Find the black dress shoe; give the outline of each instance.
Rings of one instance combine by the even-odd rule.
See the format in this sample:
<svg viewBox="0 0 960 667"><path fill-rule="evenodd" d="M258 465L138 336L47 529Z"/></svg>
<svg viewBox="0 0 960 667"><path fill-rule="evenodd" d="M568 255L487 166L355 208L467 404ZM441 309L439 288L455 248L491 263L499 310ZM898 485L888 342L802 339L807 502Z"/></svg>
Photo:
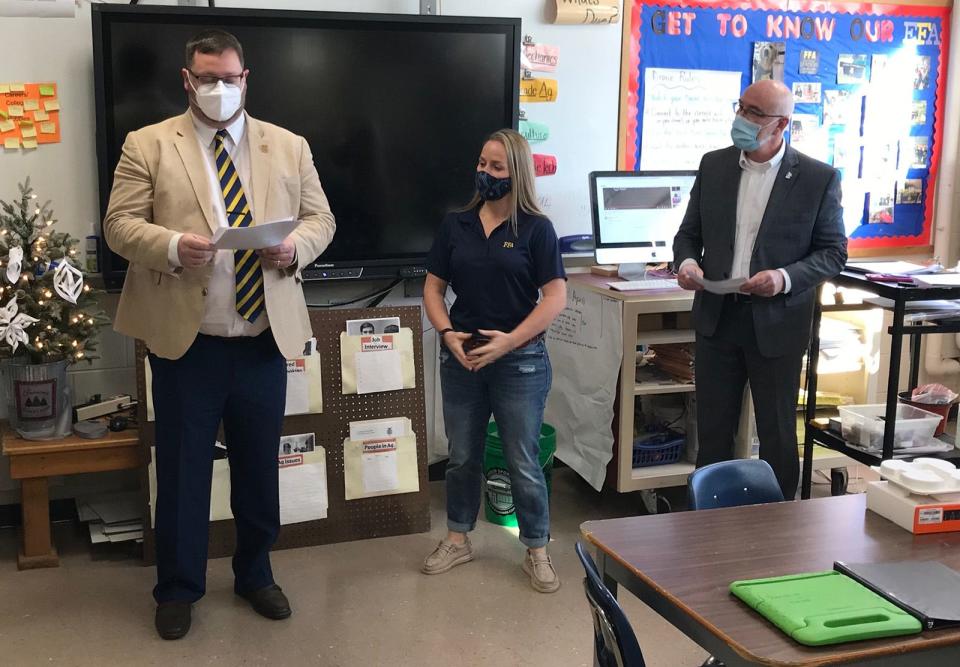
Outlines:
<svg viewBox="0 0 960 667"><path fill-rule="evenodd" d="M181 638L187 634L191 626L191 612L192 606L190 602L174 601L159 604L156 609L155 624L158 633L161 638L167 640L173 640Z"/></svg>
<svg viewBox="0 0 960 667"><path fill-rule="evenodd" d="M256 612L265 617L274 620L280 620L288 618L292 612L287 598L283 593L281 588L275 584L273 584L264 588L247 593L239 593L240 596L249 601Z"/></svg>

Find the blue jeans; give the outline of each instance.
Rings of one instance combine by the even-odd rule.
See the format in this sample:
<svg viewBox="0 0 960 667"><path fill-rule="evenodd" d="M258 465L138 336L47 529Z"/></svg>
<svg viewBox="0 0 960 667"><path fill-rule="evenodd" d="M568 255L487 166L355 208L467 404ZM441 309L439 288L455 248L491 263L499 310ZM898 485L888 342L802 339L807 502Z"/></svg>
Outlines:
<svg viewBox="0 0 960 667"><path fill-rule="evenodd" d="M492 413L497 424L508 468L522 543L531 548L544 547L549 541L549 499L544 474L539 462L539 438L546 398L552 382L552 371L545 345L542 340L511 351L492 364L474 372L468 371L443 347L440 352L440 371L444 418L449 447L449 458L446 473L448 528L452 531L465 533L474 529L480 507L482 470L487 424Z"/></svg>

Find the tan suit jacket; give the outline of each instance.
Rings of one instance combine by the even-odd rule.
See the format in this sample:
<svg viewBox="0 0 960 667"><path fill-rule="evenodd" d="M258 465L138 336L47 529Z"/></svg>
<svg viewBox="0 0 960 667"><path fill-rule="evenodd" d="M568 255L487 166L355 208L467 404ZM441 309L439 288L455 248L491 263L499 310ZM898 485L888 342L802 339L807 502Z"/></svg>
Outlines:
<svg viewBox="0 0 960 667"><path fill-rule="evenodd" d="M167 259L170 240L178 231L211 237L217 225L211 199L211 189L199 144L189 112L128 134L117 167L103 230L107 245L130 262L114 326L117 332L144 340L150 351L163 358L179 359L196 339L203 316L211 265L196 269L184 268L174 275ZM293 217L302 222L292 235L296 246L296 264L283 270L264 268L265 305L273 334L281 353L289 359L301 355L305 341L312 336L302 288L301 269L311 263L331 242L336 226L305 139L279 127L247 117L246 139L249 143L254 223Z"/></svg>

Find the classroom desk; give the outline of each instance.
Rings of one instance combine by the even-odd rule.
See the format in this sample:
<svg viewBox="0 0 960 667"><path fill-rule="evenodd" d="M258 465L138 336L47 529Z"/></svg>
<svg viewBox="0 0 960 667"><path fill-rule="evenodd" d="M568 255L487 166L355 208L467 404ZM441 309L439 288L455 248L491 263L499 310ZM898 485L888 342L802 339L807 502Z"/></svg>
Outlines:
<svg viewBox="0 0 960 667"><path fill-rule="evenodd" d="M138 431L108 432L106 436L96 439L85 439L72 435L62 439L50 441L24 440L5 426L0 431L3 454L9 457L11 478L21 482L22 527L23 541L18 557L18 569L28 569L59 566L57 550L52 543L50 526L48 478L53 476L138 468L143 462L143 454L139 445Z"/></svg>
<svg viewBox="0 0 960 667"><path fill-rule="evenodd" d="M960 627L905 637L871 640L817 648L801 646L729 593L728 586L731 581L833 569L833 561L866 562L913 560L937 560L960 571L960 532L915 536L866 509L864 494L792 502L586 522L580 527L584 539L597 548L599 568L614 594L619 583L729 667L753 665L802 666L955 667L960 664ZM655 640L638 627L637 634L641 648Z"/></svg>

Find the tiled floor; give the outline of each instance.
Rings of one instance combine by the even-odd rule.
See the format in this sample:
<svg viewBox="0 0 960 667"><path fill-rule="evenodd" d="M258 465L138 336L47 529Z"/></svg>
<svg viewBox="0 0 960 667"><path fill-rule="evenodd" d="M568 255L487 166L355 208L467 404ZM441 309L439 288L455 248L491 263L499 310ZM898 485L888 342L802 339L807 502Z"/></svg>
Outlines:
<svg viewBox="0 0 960 667"><path fill-rule="evenodd" d="M435 545L444 523L442 483L433 483L433 533L276 552L273 557L275 574L294 604L294 616L287 621L271 622L258 616L233 595L229 558L210 561L207 596L194 608L194 625L186 639L174 642L159 641L152 626L153 604L149 593L155 572L122 552L91 552L77 525L58 525L54 535L62 556L61 568L18 572L15 564L16 536L12 530L0 530L0 664L9 667L24 665L315 665L336 666L407 665L592 665L592 628L581 585L582 571L572 549L581 521L641 513L637 495L597 494L569 469L559 469L554 477L554 543L550 546L564 585L553 596L534 593L520 569L523 548L508 530L481 521L473 538L478 560L443 575L427 577L417 571L422 559ZM702 662L706 654L626 592L623 601L651 667L694 667Z"/></svg>
<svg viewBox="0 0 960 667"><path fill-rule="evenodd" d="M272 558L277 579L291 598L295 611L288 621L270 622L256 615L233 595L229 558L210 561L207 596L195 606L193 628L187 638L172 643L158 640L152 626L154 607L149 593L155 572L121 549L91 552L80 527L73 524L58 525L54 534L62 556L61 568L20 572L15 567L16 536L13 530L0 530L0 665L124 666L129 665L323 665L327 666L418 665L592 665L592 629L581 585L582 573L572 547L585 520L642 513L638 494L596 493L570 469L555 472L553 507L554 543L550 546L564 585L558 593L546 596L532 591L520 569L523 548L508 530L481 521L472 539L479 558L444 575L429 577L419 574L419 565L443 531L443 483L432 483L433 533L276 552ZM625 591L622 600L650 667L696 667L707 654ZM675 505L683 504L682 488L669 492ZM828 495L830 486L820 483L814 495Z"/></svg>

